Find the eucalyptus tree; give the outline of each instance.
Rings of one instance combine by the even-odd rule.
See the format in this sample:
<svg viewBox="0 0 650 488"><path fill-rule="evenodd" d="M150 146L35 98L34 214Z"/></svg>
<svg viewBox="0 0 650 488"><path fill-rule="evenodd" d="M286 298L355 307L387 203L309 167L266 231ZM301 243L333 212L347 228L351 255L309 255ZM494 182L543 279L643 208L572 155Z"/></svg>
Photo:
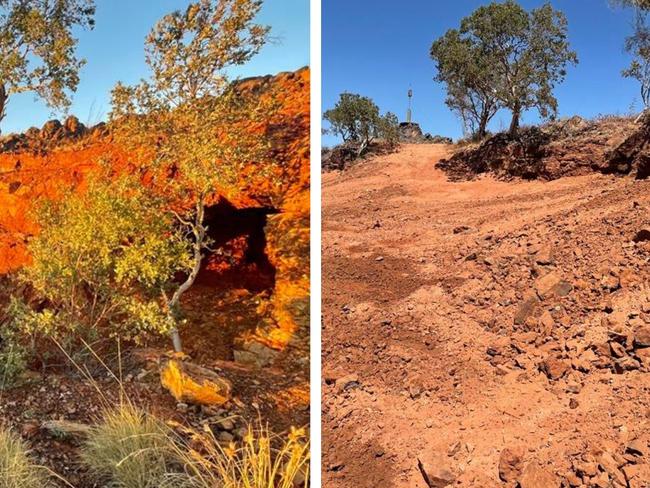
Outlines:
<svg viewBox="0 0 650 488"><path fill-rule="evenodd" d="M47 105L55 109L64 109L70 105L70 93L75 91L79 83L79 71L86 61L77 57L76 52L78 41L73 34L73 27L93 28L95 8L93 0L1 0L0 5L0 122L6 117L7 106L12 96L19 93L32 92L45 101Z"/></svg>
<svg viewBox="0 0 650 488"><path fill-rule="evenodd" d="M334 107L324 112L323 117L330 125L329 132L339 136L345 142L351 141L358 144L357 158L365 151L376 138L383 138L392 144L396 144L399 136L397 116L389 112L382 116L378 107L371 98L357 94L345 92L341 94Z"/></svg>
<svg viewBox="0 0 650 488"><path fill-rule="evenodd" d="M447 95L445 102L448 107L459 115L466 129L475 137L480 139L486 135L488 124L497 112L500 106L495 94L496 80L490 57L468 38L463 38L457 29L451 29L433 43L430 52L430 56L435 62L437 71L435 81L445 84Z"/></svg>
<svg viewBox="0 0 650 488"><path fill-rule="evenodd" d="M570 49L567 37L567 21L565 16L548 4L528 12L513 0L494 2L478 8L470 15L462 20L458 31L450 31L432 46L431 54L438 64L438 80L448 84L448 98L453 109L469 114L470 119L476 123L480 133L484 121L494 114L497 108L502 107L511 111L510 134L517 134L522 113L535 107L543 118L556 116L558 104L553 94L554 87L565 79L567 64L577 64L577 54Z"/></svg>
<svg viewBox="0 0 650 488"><path fill-rule="evenodd" d="M273 107L261 104L255 96L241 96L227 75L228 69L245 63L258 53L267 40L269 28L254 21L263 3L258 0L196 0L183 11L172 12L161 19L146 38L146 61L151 71L151 77L135 86L117 85L113 91L113 110L111 114L116 136L128 147L144 150L148 170L159 177L158 184L162 185L171 202L171 209L179 224L186 229L191 245L192 264L184 280L165 298L170 318L180 324L180 298L195 282L210 242L206 221L206 208L211 197L235 184L244 167L264 158L269 149L269 140L264 123ZM183 351L178 327L172 327L171 334L175 350Z"/></svg>

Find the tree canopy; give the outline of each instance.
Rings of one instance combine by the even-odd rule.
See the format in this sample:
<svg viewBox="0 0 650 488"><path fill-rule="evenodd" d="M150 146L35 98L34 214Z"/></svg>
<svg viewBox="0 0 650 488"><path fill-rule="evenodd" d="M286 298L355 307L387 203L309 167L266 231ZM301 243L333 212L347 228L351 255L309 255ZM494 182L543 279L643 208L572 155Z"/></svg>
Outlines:
<svg viewBox="0 0 650 488"><path fill-rule="evenodd" d="M76 57L77 40L72 33L73 27L92 28L95 9L93 0L2 0L0 4L0 121L5 117L8 101L12 95L25 92L33 92L45 101L48 106L57 109L66 108L70 103L69 93L76 90L79 82L79 71L85 61Z"/></svg>
<svg viewBox="0 0 650 488"><path fill-rule="evenodd" d="M613 0L613 3L625 6L630 6L639 8L645 10L650 10L650 0Z"/></svg>
<svg viewBox="0 0 650 488"><path fill-rule="evenodd" d="M553 117L557 112L557 101L553 94L554 87L566 77L566 64L577 64L577 54L570 49L567 38L567 22L564 15L547 4L528 12L513 0L500 3L494 2L479 8L462 20L459 31L450 31L432 45L431 55L438 63L438 80L448 84L448 97L453 109L468 113L481 131L482 122L495 111L495 103L512 111L511 134L517 132L521 115L526 110L536 107L543 118Z"/></svg>
<svg viewBox="0 0 650 488"><path fill-rule="evenodd" d="M628 67L621 72L624 77L635 79L639 82L641 98L645 110L650 106L650 29L646 23L645 18L645 14L638 14L636 20L634 33L625 40L625 48L633 57L633 59Z"/></svg>
<svg viewBox="0 0 650 488"><path fill-rule="evenodd" d="M488 123L497 112L499 107L494 88L496 84L495 74L488 58L479 47L466 38L463 38L458 30L452 29L433 43L430 52L431 57L436 63L437 72L435 80L446 85L447 97L445 102L450 109L459 115L466 129L479 138L485 137Z"/></svg>
<svg viewBox="0 0 650 488"><path fill-rule="evenodd" d="M151 77L135 86L117 85L113 91L113 110L111 114L116 136L127 147L144 151L142 157L147 168L165 188L176 218L185 227L192 244L192 264L185 280L169 297L168 308L172 319L178 322L181 295L192 286L198 274L206 250L210 244L204 219L206 206L211 195L227 192L228 187L236 183L243 167L263 159L269 150L268 125L273 109L273 102L263 103L253 95L242 96L228 79L226 69L245 63L261 49L267 39L269 28L253 22L263 3L258 0L199 0L190 4L185 11L176 11L161 19L146 39L146 61L151 70ZM175 350L180 351L182 347L178 330L174 327L172 334Z"/></svg>
<svg viewBox="0 0 650 488"><path fill-rule="evenodd" d="M327 110L322 116L330 125L330 132L341 137L344 142L350 141L359 145L358 156L377 138L382 138L393 144L397 143L398 135L397 130L398 126L397 117L389 112L382 116L377 105L368 97L346 92L341 94L334 108Z"/></svg>

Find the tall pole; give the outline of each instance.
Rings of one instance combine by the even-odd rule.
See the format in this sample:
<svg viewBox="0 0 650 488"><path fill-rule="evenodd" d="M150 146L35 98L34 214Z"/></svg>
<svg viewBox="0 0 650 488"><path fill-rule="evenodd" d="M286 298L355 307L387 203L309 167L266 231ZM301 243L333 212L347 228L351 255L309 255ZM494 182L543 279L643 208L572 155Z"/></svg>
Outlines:
<svg viewBox="0 0 650 488"><path fill-rule="evenodd" d="M407 119L407 123L410 124L411 122L411 113L412 115L411 108L411 101L413 93L411 88L409 88L408 93L408 102Z"/></svg>

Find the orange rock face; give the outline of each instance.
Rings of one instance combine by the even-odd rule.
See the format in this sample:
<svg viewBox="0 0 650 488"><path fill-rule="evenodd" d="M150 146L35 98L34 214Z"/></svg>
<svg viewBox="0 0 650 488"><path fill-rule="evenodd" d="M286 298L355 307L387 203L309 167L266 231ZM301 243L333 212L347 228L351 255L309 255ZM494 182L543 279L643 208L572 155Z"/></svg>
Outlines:
<svg viewBox="0 0 650 488"><path fill-rule="evenodd" d="M308 326L309 266L309 103L309 69L304 68L295 72L238 81L241 92L249 90L264 97L273 97L280 107L271 120L273 147L274 174L260 179L255 163L241 173L239 186L227 192L228 202L238 209L255 208L269 208L273 210L264 229L266 245L264 251L274 270L274 289L271 298L271 312L279 328L256 333L257 340L276 349L284 347L299 328ZM107 162L119 172L129 169L130 156L115 144L109 134L92 135L80 140L76 139L44 154L33 154L26 152L0 154L0 276L18 269L29 261L26 245L28 238L39 231L31 215L32 210L40 198L57 198L69 187L83 188L84 177L102 162ZM228 265L211 256L206 265L226 274ZM245 243L233 241L230 245L235 256L243 259L246 250Z"/></svg>

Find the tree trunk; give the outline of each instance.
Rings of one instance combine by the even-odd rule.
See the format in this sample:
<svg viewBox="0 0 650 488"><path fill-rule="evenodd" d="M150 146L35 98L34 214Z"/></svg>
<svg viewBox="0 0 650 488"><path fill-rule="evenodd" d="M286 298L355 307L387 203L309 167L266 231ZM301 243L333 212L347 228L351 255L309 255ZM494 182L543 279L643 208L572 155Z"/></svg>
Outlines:
<svg viewBox="0 0 650 488"><path fill-rule="evenodd" d="M193 254L194 262L193 267L185 281L179 287L175 292L168 304L168 309L175 321L181 297L194 283L197 277L201 267L203 257L202 253L207 229L203 224L205 214L204 199L202 195L197 202L194 222L191 225L195 241L193 247ZM178 330L175 326L170 332L175 352L182 352L182 341Z"/></svg>
<svg viewBox="0 0 650 488"><path fill-rule="evenodd" d="M8 100L8 96L5 85L4 84L0 84L0 122L5 118L6 112L6 108ZM0 132L1 134L1 129Z"/></svg>
<svg viewBox="0 0 650 488"><path fill-rule="evenodd" d="M520 111L520 107L515 107L513 110L512 114L512 118L509 130L509 134L512 136L516 136L519 128Z"/></svg>
<svg viewBox="0 0 650 488"><path fill-rule="evenodd" d="M477 132L477 138L482 139L486 136L487 132L487 125L489 121L489 113L488 108L484 107L480 116L479 125Z"/></svg>
<svg viewBox="0 0 650 488"><path fill-rule="evenodd" d="M370 145L371 141L370 139L364 138L361 142L359 147L357 151L356 157L359 158L368 147Z"/></svg>

